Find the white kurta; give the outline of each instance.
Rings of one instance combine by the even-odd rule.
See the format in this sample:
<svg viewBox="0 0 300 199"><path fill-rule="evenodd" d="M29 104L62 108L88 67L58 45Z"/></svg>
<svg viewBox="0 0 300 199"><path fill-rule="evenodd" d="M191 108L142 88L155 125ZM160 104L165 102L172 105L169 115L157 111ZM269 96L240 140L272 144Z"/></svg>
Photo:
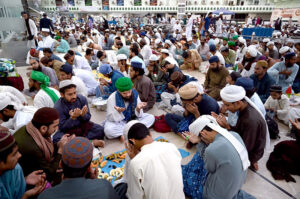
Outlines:
<svg viewBox="0 0 300 199"><path fill-rule="evenodd" d="M30 51L28 51L26 59L26 64L30 65L28 64L30 64L30 59L33 57L30 55ZM39 60L40 60L44 57L43 52L44 51L39 51Z"/></svg>
<svg viewBox="0 0 300 199"><path fill-rule="evenodd" d="M190 17L186 26L186 38L191 38L192 37L192 33L193 19L194 18Z"/></svg>
<svg viewBox="0 0 300 199"><path fill-rule="evenodd" d="M151 199L184 199L182 174L181 165L181 156L178 150L174 144L168 143L157 142L153 142L150 144L144 145L141 149L140 153L135 156L130 162L127 176L128 178L128 182L127 197L133 199L140 199L144 198Z"/></svg>
<svg viewBox="0 0 300 199"><path fill-rule="evenodd" d="M123 135L123 130L126 124L125 118L123 114L124 113L120 113L114 108L116 105L116 92L119 92L117 91L116 91L109 96L107 103L107 111L105 124L104 126L104 130L106 137L110 139L119 137L119 136ZM137 117L136 119L147 126L148 128L152 126L155 120L154 116L150 114L144 113L141 109L139 114L135 109L135 114ZM129 104L129 102L125 102L125 107L127 108ZM138 96L137 103L138 103L142 102Z"/></svg>
<svg viewBox="0 0 300 199"><path fill-rule="evenodd" d="M152 55L152 50L150 46L149 45L145 45L141 50L140 52L143 57L143 59L145 63L146 67L148 65L150 56Z"/></svg>
<svg viewBox="0 0 300 199"><path fill-rule="evenodd" d="M264 116L266 115L266 111L264 105L261 100L257 93L255 92L250 99L258 108Z"/></svg>
<svg viewBox="0 0 300 199"><path fill-rule="evenodd" d="M254 75L254 71L256 64L256 62L252 63L252 64L250 68L251 69L247 71L246 69L243 69L240 73L242 77L250 77L253 73Z"/></svg>
<svg viewBox="0 0 300 199"><path fill-rule="evenodd" d="M222 32L222 29L223 23L222 19L220 19L216 21L216 32L217 36L220 36Z"/></svg>
<svg viewBox="0 0 300 199"><path fill-rule="evenodd" d="M72 79L72 81L76 86L76 90L77 94L80 94L86 97L88 96L88 90L85 85L83 81L78 77L76 76L72 76L71 81Z"/></svg>
<svg viewBox="0 0 300 199"><path fill-rule="evenodd" d="M37 37L38 31L38 30L35 23L32 19L29 19L29 26L31 33L33 36ZM28 40L27 45L28 48L36 48L35 40L33 38L32 40ZM26 28L26 25L24 22L25 26ZM28 36L30 35L28 34L27 34ZM27 28L26 29L27 31Z"/></svg>
<svg viewBox="0 0 300 199"><path fill-rule="evenodd" d="M247 51L247 47L242 47L244 48L239 48L237 51L236 56L236 60L237 62L241 62Z"/></svg>
<svg viewBox="0 0 300 199"><path fill-rule="evenodd" d="M41 39L43 40L38 42L38 47L41 48L48 48L52 49L54 46L54 42L55 40L51 38L50 34L49 36L45 37L44 37Z"/></svg>
<svg viewBox="0 0 300 199"><path fill-rule="evenodd" d="M75 75L82 80L86 87L88 92L88 95L95 95L96 93L96 89L99 85L99 84L95 78L93 73L90 71L85 70L81 69L75 69L73 70Z"/></svg>
<svg viewBox="0 0 300 199"><path fill-rule="evenodd" d="M54 106L54 104L51 98L44 90L40 89L36 95L35 96L33 102L34 106L38 109L40 108L47 107L53 108ZM59 91L53 88L49 87L49 89L53 90L58 97L59 98L60 98L60 94Z"/></svg>
<svg viewBox="0 0 300 199"><path fill-rule="evenodd" d="M24 105L28 104L28 103L24 95L17 89L11 86L2 86L1 84L0 89L0 93L2 93L6 92L10 94L12 99L15 103Z"/></svg>
<svg viewBox="0 0 300 199"><path fill-rule="evenodd" d="M74 69L81 69L85 70L90 71L92 70L88 62L85 57L79 56L80 55L75 55L74 64Z"/></svg>

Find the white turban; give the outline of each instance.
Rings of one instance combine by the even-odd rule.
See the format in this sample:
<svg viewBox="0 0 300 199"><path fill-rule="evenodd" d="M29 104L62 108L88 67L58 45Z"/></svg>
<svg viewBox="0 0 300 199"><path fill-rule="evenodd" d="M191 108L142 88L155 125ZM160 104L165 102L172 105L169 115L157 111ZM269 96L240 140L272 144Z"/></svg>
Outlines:
<svg viewBox="0 0 300 199"><path fill-rule="evenodd" d="M161 53L170 54L170 53L168 49L163 49L162 48Z"/></svg>
<svg viewBox="0 0 300 199"><path fill-rule="evenodd" d="M247 51L251 56L252 57L256 57L257 55L257 49L255 47L249 46L247 50Z"/></svg>
<svg viewBox="0 0 300 199"><path fill-rule="evenodd" d="M294 40L290 39L288 39L286 43L293 43L294 45Z"/></svg>
<svg viewBox="0 0 300 199"><path fill-rule="evenodd" d="M158 57L154 54L152 54L149 59L149 61L157 61L158 59Z"/></svg>
<svg viewBox="0 0 300 199"><path fill-rule="evenodd" d="M124 54L119 54L118 53L117 58L118 61L123 60L127 60L127 56Z"/></svg>
<svg viewBox="0 0 300 199"><path fill-rule="evenodd" d="M189 127L190 131L194 134L198 136L201 131L202 131L204 127L208 126L208 127L222 135L224 137L231 143L238 153L242 162L243 170L247 170L250 165L250 161L249 161L247 149L245 147L240 141L229 132L225 129L219 126L216 120L216 119L209 115L204 115L202 116L201 116L192 123Z"/></svg>
<svg viewBox="0 0 300 199"><path fill-rule="evenodd" d="M160 42L161 44L161 39L157 38L159 39L155 39L155 43L157 46Z"/></svg>
<svg viewBox="0 0 300 199"><path fill-rule="evenodd" d="M286 46L284 46L280 48L279 53L282 54L288 52L290 49L290 47Z"/></svg>
<svg viewBox="0 0 300 199"><path fill-rule="evenodd" d="M270 39L268 38L266 38L262 40L264 41L262 42L266 43L270 41Z"/></svg>
<svg viewBox="0 0 300 199"><path fill-rule="evenodd" d="M241 100L245 98L246 94L246 93L243 87L234 85L224 87L220 92L221 99L227 102L236 102Z"/></svg>
<svg viewBox="0 0 300 199"><path fill-rule="evenodd" d="M123 130L123 135L125 140L129 139L128 138L128 133L131 127L135 124L140 123L138 120L132 120L126 124Z"/></svg>
<svg viewBox="0 0 300 199"><path fill-rule="evenodd" d="M220 41L217 37L214 41L216 46L217 45L218 45Z"/></svg>
<svg viewBox="0 0 300 199"><path fill-rule="evenodd" d="M274 43L275 42L271 41L267 43L267 46L272 45L274 45Z"/></svg>
<svg viewBox="0 0 300 199"><path fill-rule="evenodd" d="M11 99L5 94L7 93L0 93L0 110L2 110L9 105L11 105Z"/></svg>
<svg viewBox="0 0 300 199"><path fill-rule="evenodd" d="M164 42L170 46L172 46L172 42L169 40L167 40Z"/></svg>

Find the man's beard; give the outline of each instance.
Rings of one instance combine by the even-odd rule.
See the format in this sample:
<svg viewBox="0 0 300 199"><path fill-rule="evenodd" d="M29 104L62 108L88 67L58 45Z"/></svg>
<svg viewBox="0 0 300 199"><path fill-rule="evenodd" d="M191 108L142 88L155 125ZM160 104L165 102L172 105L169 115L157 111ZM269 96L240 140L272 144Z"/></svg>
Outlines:
<svg viewBox="0 0 300 199"><path fill-rule="evenodd" d="M29 88L29 92L33 92L36 91L36 88L33 86Z"/></svg>
<svg viewBox="0 0 300 199"><path fill-rule="evenodd" d="M122 96L122 99L126 102L130 102L132 99L132 95L128 98L126 98Z"/></svg>
<svg viewBox="0 0 300 199"><path fill-rule="evenodd" d="M216 68L212 68L213 73L214 72L218 72L220 69L218 65Z"/></svg>
<svg viewBox="0 0 300 199"><path fill-rule="evenodd" d="M286 66L289 68L293 67L294 64L288 63Z"/></svg>
<svg viewBox="0 0 300 199"><path fill-rule="evenodd" d="M3 119L2 117L3 122L7 122L10 118L11 120L11 117L7 116L3 114L2 113L3 117Z"/></svg>
<svg viewBox="0 0 300 199"><path fill-rule="evenodd" d="M32 70L37 71L41 72L42 70L41 66L40 66L37 68Z"/></svg>

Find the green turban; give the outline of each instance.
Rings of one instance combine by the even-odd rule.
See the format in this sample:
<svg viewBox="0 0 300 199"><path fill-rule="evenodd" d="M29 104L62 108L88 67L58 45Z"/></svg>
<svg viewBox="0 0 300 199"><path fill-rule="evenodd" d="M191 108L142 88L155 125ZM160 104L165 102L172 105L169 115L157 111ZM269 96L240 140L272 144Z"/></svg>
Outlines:
<svg viewBox="0 0 300 199"><path fill-rule="evenodd" d="M55 103L59 98L54 91L48 88L49 82L50 80L48 76L39 71L32 71L30 77L32 79L40 83L41 85L40 84L41 89L45 91L50 97L54 103L55 105Z"/></svg>
<svg viewBox="0 0 300 199"><path fill-rule="evenodd" d="M238 40L238 35L235 35L231 38L234 40Z"/></svg>
<svg viewBox="0 0 300 199"><path fill-rule="evenodd" d="M222 39L228 42L228 38L226 37L225 37Z"/></svg>
<svg viewBox="0 0 300 199"><path fill-rule="evenodd" d="M62 38L60 36L56 36L55 39L56 40L58 40Z"/></svg>
<svg viewBox="0 0 300 199"><path fill-rule="evenodd" d="M235 42L233 41L229 41L228 44L228 46L235 46Z"/></svg>
<svg viewBox="0 0 300 199"><path fill-rule="evenodd" d="M119 77L115 84L116 87L118 91L122 92L131 90L133 86L133 84L130 78L126 77L121 77L120 79Z"/></svg>

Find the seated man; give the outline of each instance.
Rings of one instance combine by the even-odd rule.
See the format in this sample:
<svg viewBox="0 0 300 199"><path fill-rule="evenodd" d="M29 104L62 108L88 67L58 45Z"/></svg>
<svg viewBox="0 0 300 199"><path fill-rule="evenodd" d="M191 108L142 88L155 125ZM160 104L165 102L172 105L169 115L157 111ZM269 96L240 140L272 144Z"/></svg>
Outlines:
<svg viewBox="0 0 300 199"><path fill-rule="evenodd" d="M45 56L41 59L41 63L45 66L50 68L53 69L56 73L57 78L59 78L59 72L62 65L64 65L64 62L59 61L51 58L49 58Z"/></svg>
<svg viewBox="0 0 300 199"><path fill-rule="evenodd" d="M97 68L99 65L99 61L95 55L94 52L94 50L90 48L88 48L87 50L86 48L85 58L88 62L92 69L93 70L97 69Z"/></svg>
<svg viewBox="0 0 300 199"><path fill-rule="evenodd" d="M182 57L184 58L184 62L180 67L181 70L198 70L200 66L202 61L201 57L197 51L198 50L188 50L183 52Z"/></svg>
<svg viewBox="0 0 300 199"><path fill-rule="evenodd" d="M231 67L233 67L235 63L236 58L236 54L234 50L232 50L227 47L222 47L220 51L221 51L221 53L223 56L225 60L225 66L226 68Z"/></svg>
<svg viewBox="0 0 300 199"><path fill-rule="evenodd" d="M138 92L132 88L133 86L132 81L126 77L122 77L117 80L115 85L118 90L112 93L108 99L107 105L107 109L106 120L104 127L104 131L107 138L111 139L119 137L121 142L124 142L123 131L124 127L127 122L131 120L136 119L147 126L148 128L152 126L155 120L153 115L149 114L143 112L143 110L147 105L147 103L141 101L139 97Z"/></svg>
<svg viewBox="0 0 300 199"><path fill-rule="evenodd" d="M118 51L116 52L117 56L119 54L124 54L128 57L126 58L129 58L129 50L127 46L126 48L125 44L124 46L121 40L117 40L116 43L116 44Z"/></svg>
<svg viewBox="0 0 300 199"><path fill-rule="evenodd" d="M17 105L13 102L9 96L10 93L0 93L0 118L3 122L0 126L6 127L7 128L13 133L23 126L30 122L36 109L34 107L30 106Z"/></svg>
<svg viewBox="0 0 300 199"><path fill-rule="evenodd" d="M196 85L188 84L181 87L178 92L180 96L183 105L184 111L184 112L183 116L167 113L165 117L166 122L170 128L171 128L174 133L181 133L189 130L188 127L193 121L202 115L209 115L212 113L210 112L215 112L219 113L219 106L216 100L209 96L203 93L200 93Z"/></svg>
<svg viewBox="0 0 300 199"><path fill-rule="evenodd" d="M201 57L203 61L207 61L207 57L209 52L209 45L205 42L205 38L203 37L201 37L200 42L200 44L197 49L199 54L200 54Z"/></svg>
<svg viewBox="0 0 300 199"><path fill-rule="evenodd" d="M27 99L25 98L24 94L14 87L13 86L5 85L0 85L0 93L9 93L11 100L17 104L22 105L28 105Z"/></svg>
<svg viewBox="0 0 300 199"><path fill-rule="evenodd" d="M254 199L254 197L241 190L242 187L246 180L247 170L250 165L246 148L242 139L238 134L220 127L212 116L206 115L200 117L189 126L190 132L186 133L183 133L182 137L192 143L197 145L197 151L192 160L188 164L183 166L183 173L184 191L187 197L192 198L199 198L199 194L203 198L217 198L230 199L235 198Z"/></svg>
<svg viewBox="0 0 300 199"><path fill-rule="evenodd" d="M20 128L14 135L14 137L19 148L19 150L22 156L19 161L22 168L24 172L25 176L32 172L36 170L42 170L46 173L46 177L47 181L51 182L53 181L55 185L61 181L61 173L57 173L57 169L59 168L59 162L61 159L62 148L65 143L69 140L68 135L65 135L57 145L59 150L55 151L54 146L51 140L51 135L57 131L59 122L59 116L57 111L53 108L49 108L45 107L38 110L34 115L31 121L26 125Z"/></svg>
<svg viewBox="0 0 300 199"><path fill-rule="evenodd" d="M48 28L42 28L41 30L41 34L42 35L38 36L38 47L41 51L44 48L48 48L53 49L54 45L54 40L50 35L50 29Z"/></svg>
<svg viewBox="0 0 300 199"><path fill-rule="evenodd" d="M138 62L131 62L130 75L131 79L134 83L134 87L138 92L140 100L147 103L146 107L143 108L143 111L146 112L151 109L154 105L156 101L155 87L149 77L148 77L144 75L145 71L144 70L142 67L142 63Z"/></svg>
<svg viewBox="0 0 300 199"><path fill-rule="evenodd" d="M107 82L104 78L100 78L100 84L96 89L96 96L97 98L101 97L104 99L108 99L109 95L117 90L115 86L116 81L121 77L123 77L123 74L118 71L113 69L109 64L102 64L99 69L99 72L111 80L111 82Z"/></svg>
<svg viewBox="0 0 300 199"><path fill-rule="evenodd" d="M228 70L223 66L221 64L218 57L216 56L212 56L209 60L210 65L206 75L204 85L206 95L207 94L217 100L220 100L220 90L225 87L226 83L226 78L229 74Z"/></svg>
<svg viewBox="0 0 300 199"><path fill-rule="evenodd" d="M56 143L62 138L64 134L67 134L86 137L93 142L94 147L104 147L105 142L103 141L104 137L104 131L103 127L90 121L91 117L88 105L87 98L81 95L76 93L76 85L70 80L65 80L60 82L60 92L62 97L57 101L54 107L58 111L59 115L59 131L53 137L53 142Z"/></svg>
<svg viewBox="0 0 300 199"><path fill-rule="evenodd" d="M125 145L130 160L127 165L128 167L126 175L128 188L123 190L123 193L126 193L127 198L144 198L167 199L165 198L180 199L185 198L183 191L183 186L181 168L181 156L178 150L174 144L162 142L153 141L152 134L143 123L138 122L129 127L126 126L128 133ZM125 194L120 197L123 198Z"/></svg>
<svg viewBox="0 0 300 199"><path fill-rule="evenodd" d="M1 128L0 135L0 187L1 199L28 199L32 197L35 197L44 190L46 183L45 178L45 174L41 171L36 171L30 174L25 178L21 166L17 163L21 155L18 151L18 147L13 136L7 131ZM26 184L35 187L26 190Z"/></svg>
<svg viewBox="0 0 300 199"><path fill-rule="evenodd" d="M288 87L293 84L299 69L299 67L296 63L296 54L294 53L287 53L285 56L285 60L281 62L279 62L273 65L267 72L275 79L276 85L280 85L282 87L282 91L285 93Z"/></svg>
<svg viewBox="0 0 300 199"><path fill-rule="evenodd" d="M263 103L265 103L265 102L270 95L270 87L275 84L275 80L269 75L267 71L268 69L268 64L266 61L262 60L261 60L257 62L255 67L254 74L253 73L250 77L253 81L255 89L256 87L256 92L259 96Z"/></svg>
<svg viewBox="0 0 300 199"><path fill-rule="evenodd" d="M40 61L37 59L32 58L31 60L30 58L30 64L33 70L35 71L39 71L43 73L45 75L49 77L50 83L49 81L49 86L54 87L58 87L58 79L55 71L54 70L54 69L47 67L41 66Z"/></svg>
<svg viewBox="0 0 300 199"><path fill-rule="evenodd" d="M60 81L67 80L71 80L76 86L76 90L77 94L80 94L86 97L88 96L88 90L85 85L83 81L78 77L73 74L73 69L71 65L67 64L64 64L60 69L60 76L59 74Z"/></svg>
<svg viewBox="0 0 300 199"><path fill-rule="evenodd" d="M121 54L117 55L117 57L118 62L117 63L117 67L113 68L116 70L118 70L124 75L122 76L129 77L129 68L130 68L128 64L127 63L127 56L124 54Z"/></svg>
<svg viewBox="0 0 300 199"><path fill-rule="evenodd" d="M70 48L69 43L65 40L60 37L61 36L56 36L55 39L59 42L59 46L57 48L56 46L56 51L59 53L67 53Z"/></svg>
<svg viewBox="0 0 300 199"><path fill-rule="evenodd" d="M246 53L241 61L237 64L238 70L238 72L240 72L242 77L250 77L253 73L254 75L254 71L256 64L257 61L260 56L258 53L258 50L254 47L248 47Z"/></svg>
<svg viewBox="0 0 300 199"><path fill-rule="evenodd" d="M164 73L164 77L168 84L171 80L170 78L173 73L177 71L181 72L180 68L179 68L177 63L174 59L170 57L166 57L161 63L161 71Z"/></svg>
<svg viewBox="0 0 300 199"><path fill-rule="evenodd" d="M262 158L264 151L265 146L269 146L270 140L266 122L264 116L248 97L246 97L246 93L243 87L238 86L234 85L230 85L222 89L220 93L223 102L228 111L234 113L239 111L237 122L235 126L232 126L228 124L224 115L213 114L219 124L224 128L237 132L242 138L245 144L248 151L249 157L250 162L253 169L258 170L258 160Z"/></svg>
<svg viewBox="0 0 300 199"><path fill-rule="evenodd" d="M55 89L50 87L48 87L49 81L49 77L38 71L32 71L30 76L28 86L29 84L29 90L35 92L33 91L37 91L36 95L34 97L33 104L37 109L45 107L48 107L53 108L55 103L59 98L60 96L59 92Z"/></svg>
<svg viewBox="0 0 300 199"><path fill-rule="evenodd" d="M240 86L244 88L246 92L246 96L253 102L264 116L266 115L266 111L264 107L264 105L259 97L256 92L256 90L254 86L253 81L251 78L245 77L241 77L236 80L235 85Z"/></svg>
<svg viewBox="0 0 300 199"><path fill-rule="evenodd" d="M51 49L49 48L44 48L43 51L43 55L54 60L56 60L62 62L64 61L59 57L60 56L55 55Z"/></svg>
<svg viewBox="0 0 300 199"><path fill-rule="evenodd" d="M102 179L97 179L97 169L95 173L91 167L91 163L93 156L93 147L89 140L85 138L81 137L76 137L67 143L64 147L62 153L62 160L60 164L63 170L64 179L63 179L62 183L52 188L46 190L37 198L42 199L50 199L57 198L55 199L72 198L94 198L113 199L117 199L119 198L109 181Z"/></svg>
<svg viewBox="0 0 300 199"><path fill-rule="evenodd" d="M162 101L160 104L161 107L164 107L169 109L174 113L179 115L183 115L184 110L181 106L181 101L180 97L178 93L179 88L187 84L193 84L197 86L200 92L204 92L202 87L199 83L198 80L193 77L189 77L188 75L185 75L181 72L177 71L171 74L171 80L168 84L168 93L167 91L162 93L161 96Z"/></svg>
<svg viewBox="0 0 300 199"><path fill-rule="evenodd" d="M75 69L80 69L90 71L92 70L91 67L85 57L79 56L80 55L75 55L75 52L70 50L69 50L67 54L64 57L64 58L68 64L72 65L74 68ZM71 55L70 53L71 51Z"/></svg>

